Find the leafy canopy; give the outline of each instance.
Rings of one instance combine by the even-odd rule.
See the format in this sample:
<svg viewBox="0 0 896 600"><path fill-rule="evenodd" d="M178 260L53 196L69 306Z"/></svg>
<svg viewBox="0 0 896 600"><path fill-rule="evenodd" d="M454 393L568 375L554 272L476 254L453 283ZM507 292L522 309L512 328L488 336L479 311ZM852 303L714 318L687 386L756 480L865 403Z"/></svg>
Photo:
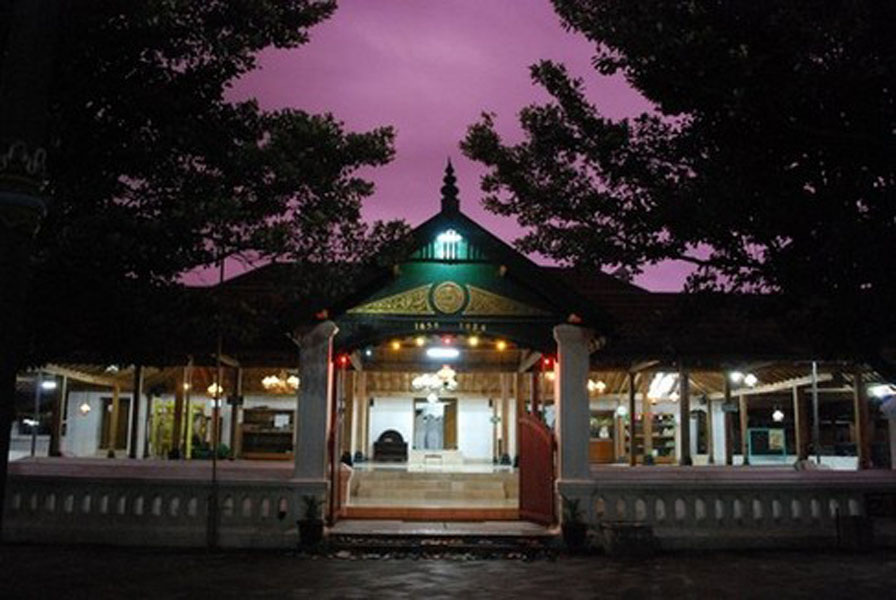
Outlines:
<svg viewBox="0 0 896 600"><path fill-rule="evenodd" d="M256 54L266 47L291 48L309 41L309 29L331 15L337 6L333 0L146 0L84 0L71 7L60 35L51 99L51 136L46 189L50 210L38 240L35 289L31 320L36 325L33 346L37 357L69 353L86 339L106 338L95 344L121 359L138 353L154 354L153 344L165 347L177 326L170 322L180 295L170 293L184 272L225 258L310 260L324 256L363 258L367 250L404 231L399 224L378 224L372 228L361 222L361 202L372 193L373 185L358 174L360 169L386 164L393 156L394 133L388 126L361 133L349 132L330 114L314 115L295 109L262 111L254 100L234 102L225 98L230 83L256 67Z"/></svg>
<svg viewBox="0 0 896 600"><path fill-rule="evenodd" d="M655 110L632 119L609 120L586 95L583 81L572 77L561 64L545 60L531 67L532 79L551 95L550 102L524 107L519 116L525 139L517 144L506 143L496 132L493 114L470 126L462 146L465 153L489 168L482 181L486 207L499 214L515 216L529 231L517 242L524 251L538 251L557 260L602 268L623 267L636 274L646 265L667 259L687 260L697 268L688 281L689 288L782 292L803 310L838 321L842 330L894 326L884 304L894 293L896 209L893 197L896 180L896 39L890 30L896 14L894 3L857 0L822 3L807 0L788 2L553 0L564 27L584 35L595 44L594 68L603 75L620 73L655 106Z"/></svg>

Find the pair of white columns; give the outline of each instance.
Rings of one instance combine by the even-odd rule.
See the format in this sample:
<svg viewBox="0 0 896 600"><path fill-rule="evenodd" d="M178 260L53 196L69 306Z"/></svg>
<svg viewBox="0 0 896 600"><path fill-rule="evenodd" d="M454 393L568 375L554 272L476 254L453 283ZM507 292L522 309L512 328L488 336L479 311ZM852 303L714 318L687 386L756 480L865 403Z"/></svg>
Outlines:
<svg viewBox="0 0 896 600"><path fill-rule="evenodd" d="M554 336L557 343L557 358L555 368L555 404L557 408L556 433L558 439L559 481L587 480L589 476L588 451L590 414L587 381L589 369L589 343L592 335L590 330L567 324L554 327ZM322 323L301 339L300 365L301 387L297 404L294 477L301 480L322 481L326 479L327 459L326 447L331 394L333 382L333 338L339 329L331 320Z"/></svg>

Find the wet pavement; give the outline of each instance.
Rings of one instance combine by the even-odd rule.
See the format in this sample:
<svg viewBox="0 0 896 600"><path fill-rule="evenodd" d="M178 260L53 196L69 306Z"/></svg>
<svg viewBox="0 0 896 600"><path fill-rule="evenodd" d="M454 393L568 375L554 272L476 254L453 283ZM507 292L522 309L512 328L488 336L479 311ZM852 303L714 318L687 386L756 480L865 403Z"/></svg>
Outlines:
<svg viewBox="0 0 896 600"><path fill-rule="evenodd" d="M386 554L368 558L346 553L344 558L301 555L295 552L209 552L185 550L142 550L99 547L0 546L0 598L130 599L147 598L462 598L664 598L896 598L896 551L863 554L784 552L665 554L646 559L622 561L600 556L578 557L560 556L553 560L466 560L463 555L423 559L397 559Z"/></svg>

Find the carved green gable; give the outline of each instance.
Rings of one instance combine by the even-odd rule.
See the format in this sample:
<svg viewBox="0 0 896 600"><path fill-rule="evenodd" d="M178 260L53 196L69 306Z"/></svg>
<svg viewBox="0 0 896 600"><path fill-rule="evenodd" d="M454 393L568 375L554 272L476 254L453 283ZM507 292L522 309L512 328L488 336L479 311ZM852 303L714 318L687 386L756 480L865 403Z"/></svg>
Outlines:
<svg viewBox="0 0 896 600"><path fill-rule="evenodd" d="M413 250L372 285L335 307L331 313L340 328L339 343L343 348L376 342L388 336L413 334L420 331L441 332L476 331L510 338L534 347L552 347L551 330L554 325L571 320L588 323L596 320L585 303L542 269L460 212L452 166L448 164L442 189L442 211L414 230Z"/></svg>

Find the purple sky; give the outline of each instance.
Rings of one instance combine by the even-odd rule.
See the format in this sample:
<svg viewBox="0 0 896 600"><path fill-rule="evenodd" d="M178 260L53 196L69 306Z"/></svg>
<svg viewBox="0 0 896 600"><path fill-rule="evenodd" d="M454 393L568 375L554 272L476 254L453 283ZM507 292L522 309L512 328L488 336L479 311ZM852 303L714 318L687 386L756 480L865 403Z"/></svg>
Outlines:
<svg viewBox="0 0 896 600"><path fill-rule="evenodd" d="M498 128L508 141L520 138L516 115L525 104L548 99L545 93L529 81L528 67L542 57L564 62L571 73L586 78L589 95L604 114L613 118L635 115L649 107L646 101L621 78L600 77L589 65L593 47L581 36L564 31L547 0L342 0L333 18L312 29L310 43L294 51L267 50L259 58L259 69L234 84L232 98L256 97L264 109L295 107L312 112L331 112L354 131L390 124L397 130L396 157L391 164L364 173L376 183L376 192L364 206L367 219L403 218L415 226L438 211L441 180L446 158L450 156L457 170L462 210L509 243L521 232L515 221L487 213L480 205L479 177L484 170L461 155L457 144L482 111L496 112ZM682 285L684 269L672 263L652 268L636 282L652 290L678 290ZM205 272L199 279L210 283L214 278Z"/></svg>

